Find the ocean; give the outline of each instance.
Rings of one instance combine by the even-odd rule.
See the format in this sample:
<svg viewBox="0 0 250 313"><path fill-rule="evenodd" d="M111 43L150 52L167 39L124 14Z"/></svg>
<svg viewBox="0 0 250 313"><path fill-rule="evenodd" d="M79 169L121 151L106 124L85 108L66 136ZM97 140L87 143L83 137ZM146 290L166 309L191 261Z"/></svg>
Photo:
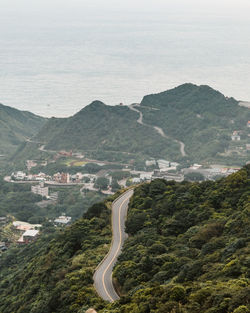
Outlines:
<svg viewBox="0 0 250 313"><path fill-rule="evenodd" d="M193 14L187 15L176 12L147 12L142 14L135 12L92 12L56 12L55 17L50 11L47 15L25 10L16 14L9 10L9 14L0 11L0 103L45 116L70 116L96 99L110 105L140 102L144 95L166 90L187 82L198 84L207 84L228 96L232 96L239 100L250 101L250 20L224 15L205 15Z"/></svg>

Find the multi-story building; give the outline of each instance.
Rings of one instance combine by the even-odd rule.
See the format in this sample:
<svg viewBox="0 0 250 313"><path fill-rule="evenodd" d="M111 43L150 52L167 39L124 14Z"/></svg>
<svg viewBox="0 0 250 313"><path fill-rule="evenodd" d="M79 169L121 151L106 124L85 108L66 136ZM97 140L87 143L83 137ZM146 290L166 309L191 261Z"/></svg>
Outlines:
<svg viewBox="0 0 250 313"><path fill-rule="evenodd" d="M49 188L44 186L44 184L42 181L39 185L31 186L31 192L35 194L41 195L43 197L48 197L49 195Z"/></svg>

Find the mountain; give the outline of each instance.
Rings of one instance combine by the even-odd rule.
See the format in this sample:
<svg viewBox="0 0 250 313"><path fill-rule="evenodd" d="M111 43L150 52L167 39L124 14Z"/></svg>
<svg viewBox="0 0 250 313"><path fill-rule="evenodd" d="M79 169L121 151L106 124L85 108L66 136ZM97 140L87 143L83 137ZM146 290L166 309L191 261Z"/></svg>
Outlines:
<svg viewBox="0 0 250 313"><path fill-rule="evenodd" d="M150 157L160 157L172 160L181 161L185 160L209 162L222 161L220 162L230 161L237 164L245 164L248 158L245 145L249 142L247 123L250 118L250 109L241 106L235 99L226 97L219 92L207 86L198 86L191 84L185 84L176 88L157 94L145 96L139 105L129 106L109 106L99 101L95 101L70 118L61 119L52 117L38 134L36 140L44 142L47 149L56 150L64 149L69 150L81 150L88 153L93 157L112 160L117 153L128 153ZM232 143L231 136L235 130L241 133L242 140L239 144ZM142 114L141 119L138 114Z"/></svg>
<svg viewBox="0 0 250 313"><path fill-rule="evenodd" d="M249 221L250 207L250 164L238 172L216 182L208 181L200 183L185 182L181 183L169 182L159 179L136 188L130 203L126 228L129 235L115 268L113 277L118 290L123 295L119 301L109 304L101 300L95 292L93 286L93 272L108 250L111 239L110 224L110 205L117 195L103 202L93 205L83 217L70 226L60 231L56 231L49 227L43 229L43 234L36 242L23 248L11 248L0 258L0 313L7 313L83 313L92 306L99 313L109 312L162 313L248 313L250 300L250 265L249 260L250 244L249 237L250 225Z"/></svg>
<svg viewBox="0 0 250 313"><path fill-rule="evenodd" d="M242 133L242 140L241 145L245 151L245 144L250 143L248 135L247 122L250 118L250 109L239 106L239 102L232 98L225 97L224 95L208 86L198 86L191 84L185 84L173 89L157 94L145 96L142 101L140 110L143 112L145 123L150 123L162 128L167 135L184 142L186 152L189 158L197 161L215 159L224 153L225 149L234 151L234 146L230 147L231 143L231 136L234 130ZM240 160L241 156L236 152L237 157L234 158Z"/></svg>
<svg viewBox="0 0 250 313"><path fill-rule="evenodd" d="M19 110L0 104L0 154L7 155L15 151L21 142L23 142L28 138L34 136L46 122L46 119L28 112Z"/></svg>
<svg viewBox="0 0 250 313"><path fill-rule="evenodd" d="M53 150L60 150L64 149L68 150L75 149L92 152L95 152L94 156L101 158L104 153L108 154L108 158L112 159L115 153L121 152L125 154L129 153L162 156L168 154L173 158L178 156L178 145L171 140L165 139L158 135L156 131L147 126L141 125L137 122L138 117L138 113L131 110L126 106L109 106L99 101L94 101L72 117L66 118L51 118L34 139L46 143L46 149Z"/></svg>

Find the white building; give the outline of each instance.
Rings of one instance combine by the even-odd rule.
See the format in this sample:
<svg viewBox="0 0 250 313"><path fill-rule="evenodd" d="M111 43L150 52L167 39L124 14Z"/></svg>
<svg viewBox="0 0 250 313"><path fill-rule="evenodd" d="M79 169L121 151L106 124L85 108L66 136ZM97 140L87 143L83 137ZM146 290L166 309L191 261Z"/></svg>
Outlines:
<svg viewBox="0 0 250 313"><path fill-rule="evenodd" d="M238 131L234 131L231 137L232 141L240 141L241 139L240 135L239 135Z"/></svg>
<svg viewBox="0 0 250 313"><path fill-rule="evenodd" d="M31 192L35 194L42 195L40 196L48 198L49 193L49 189L48 187L44 187L44 183L40 183L39 185L31 186Z"/></svg>
<svg viewBox="0 0 250 313"><path fill-rule="evenodd" d="M160 169L164 169L170 167L170 162L166 160L160 159L158 160L157 161L158 165Z"/></svg>
<svg viewBox="0 0 250 313"><path fill-rule="evenodd" d="M35 240L37 237L39 233L39 231L37 230L28 230L19 238L18 243L21 244L26 244L30 242Z"/></svg>
<svg viewBox="0 0 250 313"><path fill-rule="evenodd" d="M71 219L71 217L63 215L61 216L59 216L56 220L55 218L54 222L60 225L66 225L70 223Z"/></svg>
<svg viewBox="0 0 250 313"><path fill-rule="evenodd" d="M24 180L26 177L26 173L22 172L23 171L19 171L17 172L12 174L13 177L17 180Z"/></svg>
<svg viewBox="0 0 250 313"><path fill-rule="evenodd" d="M140 174L140 179L141 181L146 180L151 180L152 178L153 172L145 172Z"/></svg>
<svg viewBox="0 0 250 313"><path fill-rule="evenodd" d="M145 162L146 166L149 166L156 165L156 161L153 159L149 160L146 160Z"/></svg>
<svg viewBox="0 0 250 313"><path fill-rule="evenodd" d="M132 183L135 183L136 184L141 182L141 179L139 178L132 178Z"/></svg>

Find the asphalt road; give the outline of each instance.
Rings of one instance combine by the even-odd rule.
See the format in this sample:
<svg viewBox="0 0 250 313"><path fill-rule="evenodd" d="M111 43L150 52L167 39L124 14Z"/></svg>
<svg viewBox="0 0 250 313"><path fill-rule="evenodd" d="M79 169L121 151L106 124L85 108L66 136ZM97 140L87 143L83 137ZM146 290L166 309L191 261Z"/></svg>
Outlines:
<svg viewBox="0 0 250 313"><path fill-rule="evenodd" d="M129 190L116 200L112 205L112 227L113 235L112 244L109 252L104 259L98 266L94 275L94 286L96 290L100 297L107 301L112 302L119 299L119 297L114 288L112 280L112 274L113 268L116 262L118 257L121 253L122 247L127 235L125 232L125 222L127 214L128 205L130 197L133 195L133 190Z"/></svg>

